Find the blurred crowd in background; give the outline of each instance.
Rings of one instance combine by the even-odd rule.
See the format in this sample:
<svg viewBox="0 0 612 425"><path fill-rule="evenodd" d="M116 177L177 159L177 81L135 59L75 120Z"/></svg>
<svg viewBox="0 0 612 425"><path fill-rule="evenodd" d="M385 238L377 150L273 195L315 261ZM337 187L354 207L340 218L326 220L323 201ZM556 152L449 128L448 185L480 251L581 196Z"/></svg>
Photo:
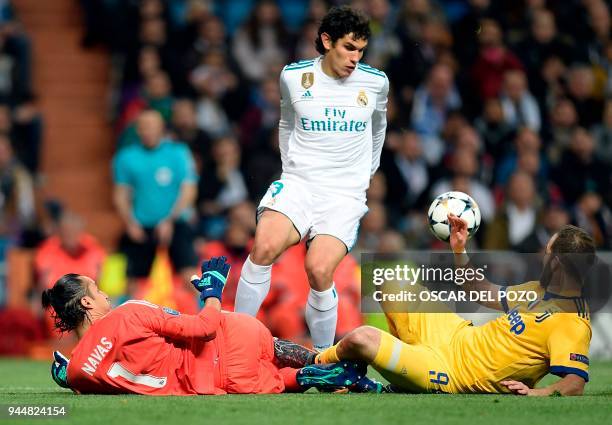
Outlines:
<svg viewBox="0 0 612 425"><path fill-rule="evenodd" d="M83 48L105 46L111 53L113 71L111 105L116 151L112 166L116 201L127 231L116 249L127 254L128 297L138 295L138 280L150 275L163 245L180 281L195 270L199 258L226 254L234 266L223 305L231 310L237 281L255 230L255 207L271 182L281 175L277 127L279 116L279 72L289 62L318 56L314 46L319 22L331 5L350 4L370 15L372 35L362 61L386 72L391 84L388 106L388 132L379 169L368 192L368 214L363 218L356 247L341 265L335 280L341 294L339 334L359 324L359 253L444 248L428 231L426 210L434 196L454 189L470 194L481 208L482 224L470 248L539 252L557 229L571 222L590 232L600 250L612 249L612 33L610 3L603 0L366 0L347 1L298 0L81 0L86 24ZM41 119L32 103L30 49L28 38L11 13L10 0L0 0L0 244L37 247L36 267L41 288L52 283L49 277L65 270L98 276L106 254L95 241L84 233L81 219L52 200L45 203L45 220L36 220L32 198L38 171ZM303 267L304 244L288 251L274 268L272 290L263 308L261 317L276 335L298 340L306 331L301 314L308 287ZM167 215L178 195L184 203L168 221ZM121 214L127 202L135 214ZM121 189L130 188L130 198Z"/></svg>

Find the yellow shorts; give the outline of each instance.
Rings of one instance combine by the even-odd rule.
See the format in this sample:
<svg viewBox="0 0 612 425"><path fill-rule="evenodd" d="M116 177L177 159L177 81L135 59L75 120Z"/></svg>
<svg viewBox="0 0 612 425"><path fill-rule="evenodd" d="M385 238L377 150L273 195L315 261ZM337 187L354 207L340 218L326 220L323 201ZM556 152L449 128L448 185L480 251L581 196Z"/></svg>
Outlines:
<svg viewBox="0 0 612 425"><path fill-rule="evenodd" d="M381 332L381 343L374 363L380 366L376 368L390 383L410 392L441 392L454 393L458 392L454 380L454 376L451 366L452 362L451 341L460 330L472 324L453 313L387 313L386 315L390 330L393 335L385 332Z"/></svg>

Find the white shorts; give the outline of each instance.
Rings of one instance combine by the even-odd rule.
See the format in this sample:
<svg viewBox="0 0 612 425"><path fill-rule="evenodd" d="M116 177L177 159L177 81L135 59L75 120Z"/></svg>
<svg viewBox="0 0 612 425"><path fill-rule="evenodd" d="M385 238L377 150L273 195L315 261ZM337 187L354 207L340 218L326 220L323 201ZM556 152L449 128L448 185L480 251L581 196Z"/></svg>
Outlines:
<svg viewBox="0 0 612 425"><path fill-rule="evenodd" d="M306 184L296 180L281 179L272 183L260 202L257 211L258 218L267 209L277 211L288 217L300 234L301 239L306 238L311 241L315 236L324 234L334 236L343 242L349 252L356 242L360 219L368 210L364 200L340 194L326 194L322 189L314 190Z"/></svg>

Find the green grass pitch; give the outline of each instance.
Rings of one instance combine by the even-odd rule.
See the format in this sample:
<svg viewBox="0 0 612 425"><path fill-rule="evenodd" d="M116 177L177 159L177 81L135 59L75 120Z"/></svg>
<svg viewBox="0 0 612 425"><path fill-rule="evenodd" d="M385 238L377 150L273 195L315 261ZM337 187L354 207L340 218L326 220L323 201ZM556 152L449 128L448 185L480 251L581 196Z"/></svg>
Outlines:
<svg viewBox="0 0 612 425"><path fill-rule="evenodd" d="M528 425L535 424L573 425L586 424L612 424L612 362L593 362L590 372L591 381L587 386L587 394L582 397L556 397L538 398L492 395L411 395L391 394L379 395L357 394L324 394L240 395L193 397L95 396L77 396L56 386L49 375L49 363L15 359L0 359L0 402L5 412L0 414L0 424L84 424L88 425L161 424L216 424L278 425L309 424L379 424L383 425L402 424L477 424L496 425L508 423ZM6 404L15 405L66 405L68 410L68 417L48 419L6 418ZM548 376L542 384L557 378Z"/></svg>

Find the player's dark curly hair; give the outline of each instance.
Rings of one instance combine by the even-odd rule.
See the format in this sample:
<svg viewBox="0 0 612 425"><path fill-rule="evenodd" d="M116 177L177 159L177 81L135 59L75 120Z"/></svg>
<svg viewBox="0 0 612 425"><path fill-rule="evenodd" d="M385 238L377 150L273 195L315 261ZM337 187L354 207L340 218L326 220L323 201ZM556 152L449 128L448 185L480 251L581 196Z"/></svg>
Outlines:
<svg viewBox="0 0 612 425"><path fill-rule="evenodd" d="M54 320L54 327L63 332L68 332L77 328L86 319L86 310L79 301L84 297L88 295L87 288L83 283L81 275L71 273L63 276L56 281L52 288L44 290L42 294L42 306L46 309L52 306L52 316Z"/></svg>
<svg viewBox="0 0 612 425"><path fill-rule="evenodd" d="M325 54L326 50L321 39L321 34L326 33L330 36L332 43L348 34L353 34L355 39L363 39L368 40L371 34L369 23L369 18L363 13L348 6L342 6L340 7L333 7L322 20L318 30L318 35L315 42L316 50L321 54Z"/></svg>
<svg viewBox="0 0 612 425"><path fill-rule="evenodd" d="M596 263L596 253L595 244L592 237L584 230L578 227L571 225L566 225L557 232L557 236L551 247L551 252L557 256L565 268L567 272L574 276L578 281L582 281L585 276L591 268Z"/></svg>

